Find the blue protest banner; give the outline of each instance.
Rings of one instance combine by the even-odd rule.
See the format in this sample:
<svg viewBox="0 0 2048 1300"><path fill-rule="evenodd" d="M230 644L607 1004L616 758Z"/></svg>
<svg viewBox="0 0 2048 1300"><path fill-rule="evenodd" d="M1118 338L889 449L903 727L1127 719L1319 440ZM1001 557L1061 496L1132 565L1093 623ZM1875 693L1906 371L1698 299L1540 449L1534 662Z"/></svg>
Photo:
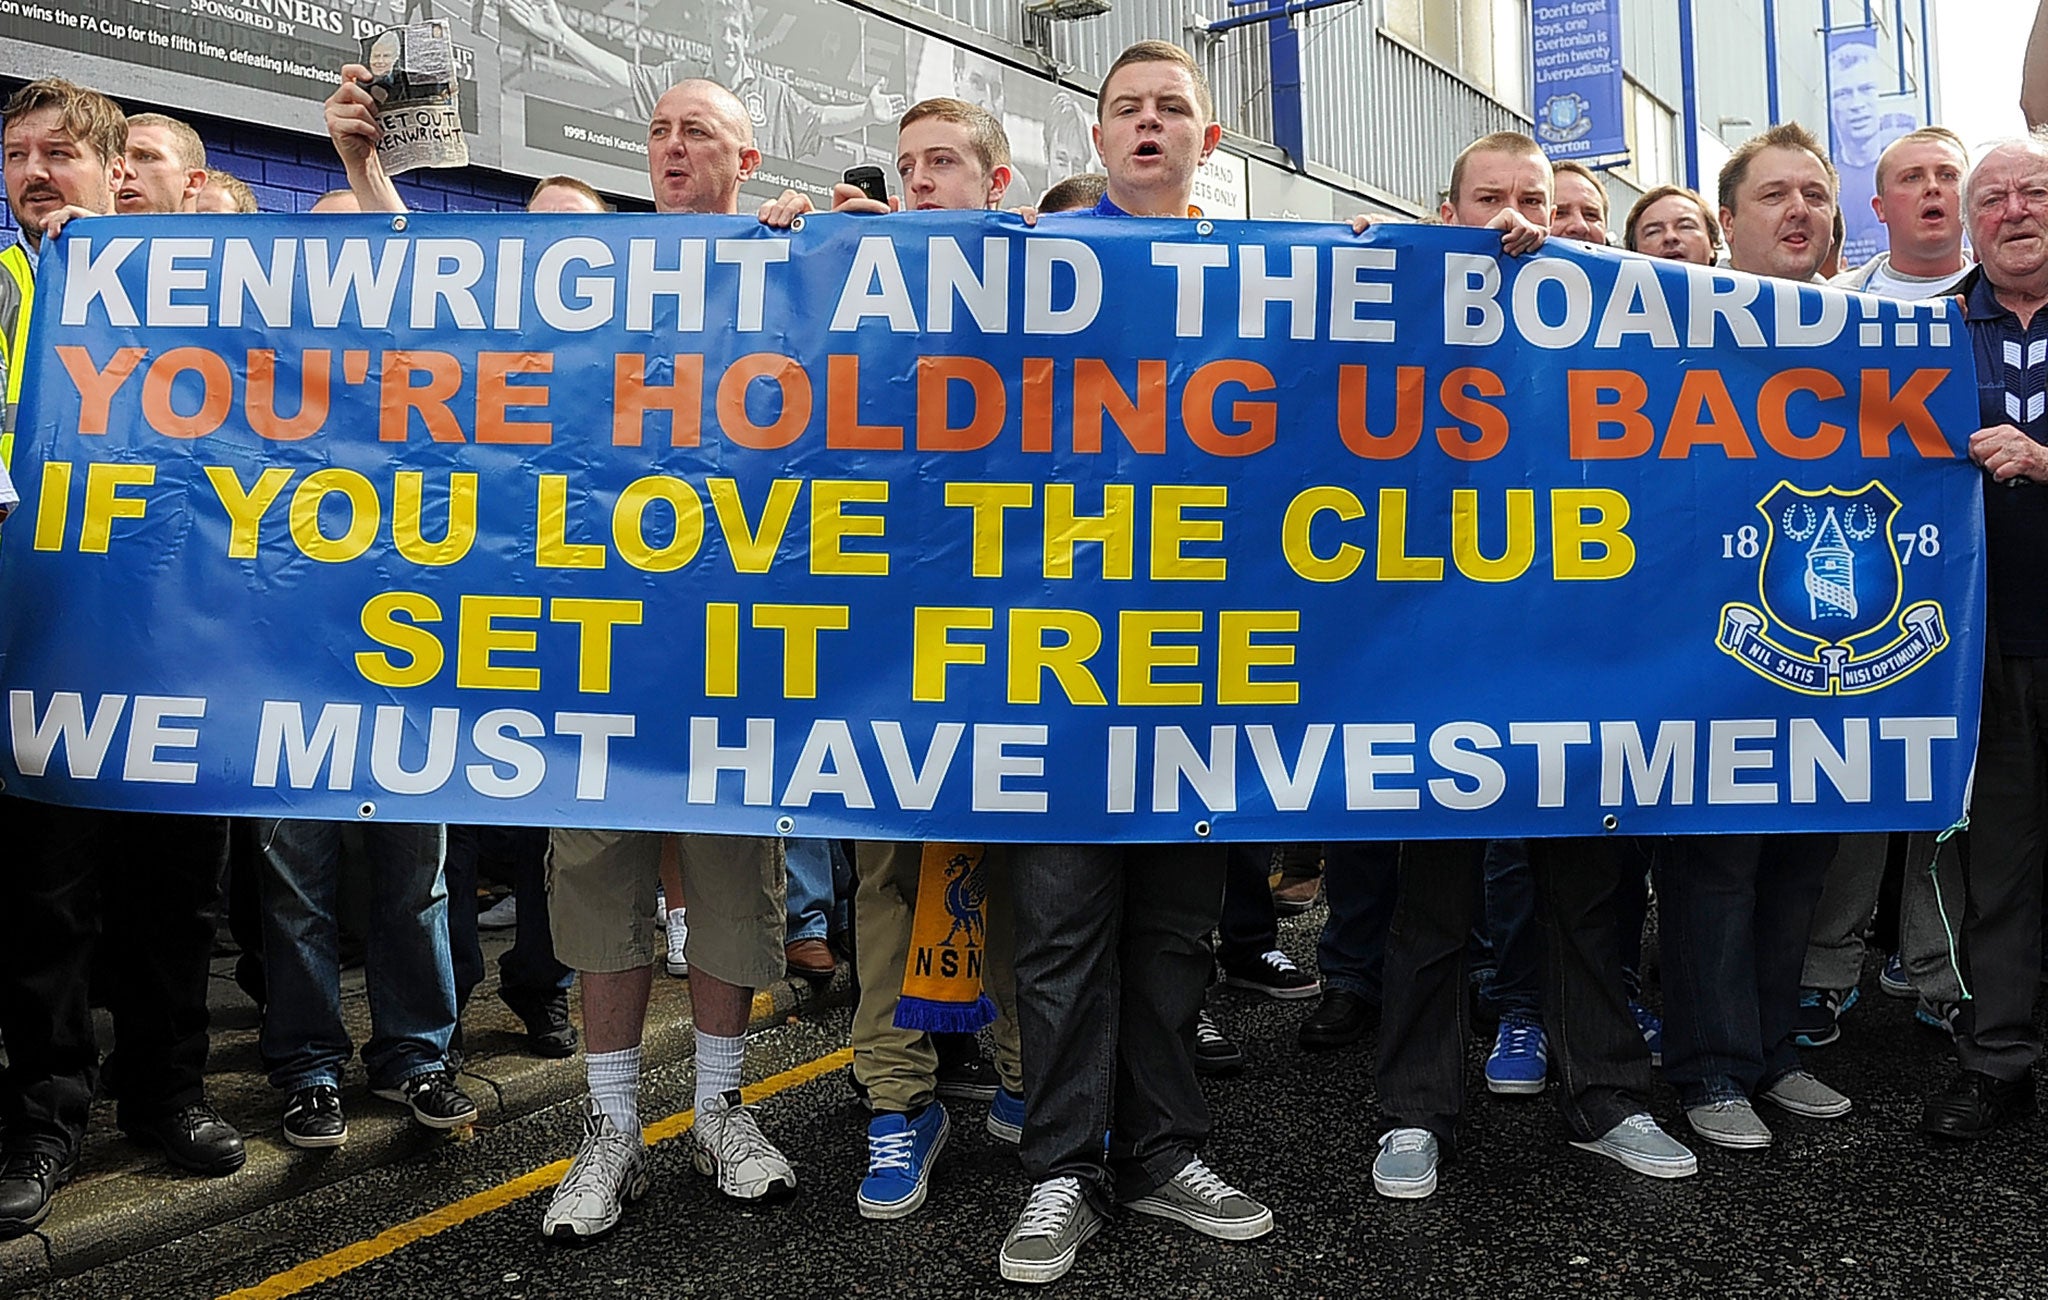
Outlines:
<svg viewBox="0 0 2048 1300"><path fill-rule="evenodd" d="M1628 151L1623 103L1623 74L1619 0L1531 0L1532 99L1535 136L1552 159L1593 159L1624 154Z"/></svg>
<svg viewBox="0 0 2048 1300"><path fill-rule="evenodd" d="M1490 231L1314 225L925 215L821 218L779 234L744 218L106 218L76 221L44 255L16 468L22 499L0 546L0 675L8 694L7 788L64 803L242 813L954 840L1272 840L1941 827L1958 816L1975 746L1984 605L1980 474L1958 455L1975 418L1970 353L1953 303L1900 303L1553 241L1533 258L1505 258Z"/></svg>

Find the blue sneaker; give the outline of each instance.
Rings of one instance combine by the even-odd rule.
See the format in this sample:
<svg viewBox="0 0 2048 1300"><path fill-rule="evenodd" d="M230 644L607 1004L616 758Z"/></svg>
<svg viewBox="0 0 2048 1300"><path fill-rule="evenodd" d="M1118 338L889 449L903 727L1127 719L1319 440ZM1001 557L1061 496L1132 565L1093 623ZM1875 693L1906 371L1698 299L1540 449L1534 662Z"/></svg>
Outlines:
<svg viewBox="0 0 2048 1300"><path fill-rule="evenodd" d="M1025 1098L1021 1095L999 1086L996 1095L990 1104L985 1127L990 1136L1009 1144L1020 1144L1025 1114Z"/></svg>
<svg viewBox="0 0 2048 1300"><path fill-rule="evenodd" d="M862 1218L887 1220L904 1217L916 1211L925 1201L931 1169L949 1134L949 1120L941 1104L933 1102L915 1116L893 1113L877 1114L868 1128L869 1168L857 1195L858 1211Z"/></svg>
<svg viewBox="0 0 2048 1300"><path fill-rule="evenodd" d="M1662 1067L1662 1037L1663 1023L1660 1015L1636 1000L1630 999L1629 1006L1639 1032L1645 1041L1653 1067Z"/></svg>
<svg viewBox="0 0 2048 1300"><path fill-rule="evenodd" d="M1486 1061L1485 1074L1489 1091L1501 1094L1535 1094L1543 1091L1547 1075L1547 1043L1543 1027L1535 1021L1511 1015L1502 1018L1499 1025L1496 1044Z"/></svg>
<svg viewBox="0 0 2048 1300"><path fill-rule="evenodd" d="M1375 1191L1384 1196L1401 1199L1419 1199L1428 1197L1436 1190L1439 1160L1438 1140L1426 1130L1415 1128L1395 1129L1381 1136L1372 1169Z"/></svg>
<svg viewBox="0 0 2048 1300"><path fill-rule="evenodd" d="M1916 998L1916 991L1905 971L1902 954L1895 952L1887 956L1881 968L1879 979L1880 990L1887 996L1903 999Z"/></svg>

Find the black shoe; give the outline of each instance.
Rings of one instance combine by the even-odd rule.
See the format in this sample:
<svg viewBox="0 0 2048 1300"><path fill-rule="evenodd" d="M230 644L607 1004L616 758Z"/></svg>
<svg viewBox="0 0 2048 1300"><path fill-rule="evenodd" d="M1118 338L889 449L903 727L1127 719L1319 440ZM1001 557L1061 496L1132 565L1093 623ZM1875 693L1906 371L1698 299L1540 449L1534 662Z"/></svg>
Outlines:
<svg viewBox="0 0 2048 1300"><path fill-rule="evenodd" d="M1317 1008L1298 1028L1299 1047L1309 1051L1332 1050L1356 1043L1379 1024L1381 1008L1359 995L1344 989L1331 989L1325 992Z"/></svg>
<svg viewBox="0 0 2048 1300"><path fill-rule="evenodd" d="M1322 987L1318 978L1303 971L1283 952L1276 949L1267 952L1241 967L1224 967L1224 983L1228 986L1246 989L1278 999L1288 1000L1312 997L1318 994Z"/></svg>
<svg viewBox="0 0 2048 1300"><path fill-rule="evenodd" d="M974 1056L941 1062L936 1071L935 1093L940 1099L966 1101L987 1102L994 1100L1000 1081L994 1065L980 1055L978 1049Z"/></svg>
<svg viewBox="0 0 2048 1300"><path fill-rule="evenodd" d="M1932 1136L1956 1139L1976 1139L2017 1120L2034 1116L2037 1112L2035 1082L2031 1072L2018 1080L2002 1081L1976 1071L1960 1070L1945 1092L1927 1101L1920 1123L1920 1132Z"/></svg>
<svg viewBox="0 0 2048 1300"><path fill-rule="evenodd" d="M501 988L499 997L520 1019L526 1031L528 1049L536 1056L548 1059L562 1059L575 1055L579 1042L577 1031L570 1018L568 999L566 991L558 991L540 1001L530 1002L507 997Z"/></svg>
<svg viewBox="0 0 2048 1300"><path fill-rule="evenodd" d="M473 1123L479 1114L475 1103L455 1084L453 1072L444 1068L412 1077L396 1087L373 1089L374 1096L408 1106L416 1122L426 1127L439 1130L454 1129Z"/></svg>
<svg viewBox="0 0 2048 1300"><path fill-rule="evenodd" d="M1199 1012L1195 1035L1194 1065L1198 1073L1208 1075L1230 1075L1242 1070L1245 1060L1243 1050L1222 1031L1208 1011Z"/></svg>
<svg viewBox="0 0 2048 1300"><path fill-rule="evenodd" d="M202 1101L148 1121L121 1121L120 1128L135 1140L161 1147L174 1166L206 1176L223 1176L243 1168L247 1156L241 1133L209 1105Z"/></svg>
<svg viewBox="0 0 2048 1300"><path fill-rule="evenodd" d="M54 1155L38 1152L9 1152L0 1157L0 1239L12 1238L29 1232L45 1220L54 1193L71 1179L76 1170L76 1160L67 1162Z"/></svg>
<svg viewBox="0 0 2048 1300"><path fill-rule="evenodd" d="M283 1134L289 1144L306 1149L320 1149L341 1146L346 1139L348 1131L342 1111L338 1089L333 1086L321 1084L296 1089L289 1097L283 1115Z"/></svg>

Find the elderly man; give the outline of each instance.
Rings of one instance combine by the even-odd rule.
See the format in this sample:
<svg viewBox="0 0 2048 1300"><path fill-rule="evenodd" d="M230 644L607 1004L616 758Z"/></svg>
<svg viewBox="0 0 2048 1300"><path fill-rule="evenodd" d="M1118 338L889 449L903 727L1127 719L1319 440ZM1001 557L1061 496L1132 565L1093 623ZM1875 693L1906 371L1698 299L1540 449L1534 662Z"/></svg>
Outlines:
<svg viewBox="0 0 2048 1300"><path fill-rule="evenodd" d="M626 1203L645 1195L650 1179L639 1115L641 1043L651 987L655 892L664 836L652 833L572 828L550 831L549 901L556 956L581 975L589 1100L581 1146L542 1218L543 1235L566 1242L595 1236L614 1228ZM783 977L786 868L782 840L707 834L676 837L692 919L689 944L697 1068L693 1164L726 1195L749 1202L794 1192L797 1178L786 1158L762 1133L739 1091L753 990ZM737 213L741 187L762 163L746 105L717 82L693 78L677 83L656 99L647 129L650 180L656 209L665 214ZM376 161L377 121L364 67L351 64L327 104L327 125L358 197L374 211L399 206L396 194Z"/></svg>
<svg viewBox="0 0 2048 1300"><path fill-rule="evenodd" d="M2048 548L2048 481L2048 420L2041 397L2048 387L2048 252L2048 139L2037 136L1996 146L1983 156L1964 189L1964 208L1980 266L1960 287L1975 355L1982 427L1969 438L1969 455L1990 477L1984 496L1990 610L1983 704L1959 952L1962 981L1970 992L1956 1026L1957 1073L1946 1090L1927 1103L1920 1124L1922 1133L1970 1140L2037 1111L2033 1068L2043 1044L2035 1019L2041 952L2043 821L2048 815L2048 601L2042 597L2039 558Z"/></svg>

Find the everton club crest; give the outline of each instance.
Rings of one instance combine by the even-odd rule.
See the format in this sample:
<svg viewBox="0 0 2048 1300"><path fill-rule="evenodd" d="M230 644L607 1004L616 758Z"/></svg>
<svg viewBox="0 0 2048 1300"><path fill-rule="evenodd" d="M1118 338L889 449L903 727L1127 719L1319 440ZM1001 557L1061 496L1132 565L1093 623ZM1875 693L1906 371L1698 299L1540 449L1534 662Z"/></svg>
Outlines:
<svg viewBox="0 0 2048 1300"><path fill-rule="evenodd" d="M1537 133L1545 143L1560 144L1576 140L1588 134L1593 126L1589 113L1591 106L1585 98L1575 92L1549 97L1538 111Z"/></svg>
<svg viewBox="0 0 2048 1300"><path fill-rule="evenodd" d="M1758 604L1733 602L1722 608L1718 647L1754 671L1790 689L1810 695L1850 695L1872 692L1912 672L1949 644L1939 603L1921 600L1903 608L1904 573L1892 530L1902 502L1876 480L1852 492L1833 487L1808 492L1781 480L1756 506L1763 518Z"/></svg>

